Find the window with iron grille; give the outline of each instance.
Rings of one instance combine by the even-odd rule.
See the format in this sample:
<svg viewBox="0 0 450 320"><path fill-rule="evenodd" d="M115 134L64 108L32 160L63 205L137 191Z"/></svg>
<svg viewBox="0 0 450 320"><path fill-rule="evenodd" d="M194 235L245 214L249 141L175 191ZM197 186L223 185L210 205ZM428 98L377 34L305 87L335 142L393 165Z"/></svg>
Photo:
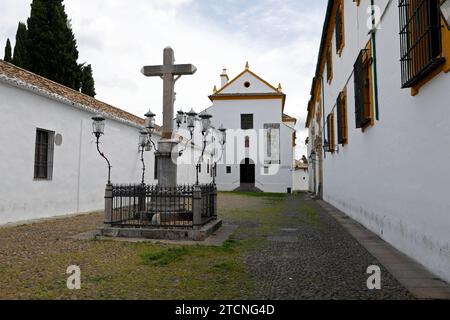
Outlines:
<svg viewBox="0 0 450 320"><path fill-rule="evenodd" d="M335 35L336 39L336 51L339 55L343 48L344 42L344 35L343 14L342 5L338 5L337 11L336 14Z"/></svg>
<svg viewBox="0 0 450 320"><path fill-rule="evenodd" d="M362 49L354 66L354 80L355 102L355 116L356 128L364 128L372 122L373 114L373 105L371 96L372 94L372 76L371 67L372 61L371 54L369 49Z"/></svg>
<svg viewBox="0 0 450 320"><path fill-rule="evenodd" d="M442 57L441 25L440 20L439 0L399 0L399 4L401 64L402 88L407 88L412 87L417 84L432 72L439 66L445 62L445 58Z"/></svg>
<svg viewBox="0 0 450 320"><path fill-rule="evenodd" d="M35 155L34 170L34 179L39 180L52 180L53 172L54 145L54 132L40 129L37 129L36 132Z"/></svg>
<svg viewBox="0 0 450 320"><path fill-rule="evenodd" d="M253 129L254 128L253 121L253 114L241 114L241 128L242 130L246 130Z"/></svg>
<svg viewBox="0 0 450 320"><path fill-rule="evenodd" d="M347 110L346 93L344 89L339 95L337 99L336 107L337 117L337 126L338 140L338 144L342 144L343 145L347 143L348 142L347 117Z"/></svg>

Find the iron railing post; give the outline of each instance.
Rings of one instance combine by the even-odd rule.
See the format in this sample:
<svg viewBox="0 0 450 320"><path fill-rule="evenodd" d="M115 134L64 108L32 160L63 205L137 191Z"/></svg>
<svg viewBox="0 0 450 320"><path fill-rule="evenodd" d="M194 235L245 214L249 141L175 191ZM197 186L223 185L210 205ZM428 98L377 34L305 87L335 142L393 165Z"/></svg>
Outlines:
<svg viewBox="0 0 450 320"><path fill-rule="evenodd" d="M202 190L200 186L196 185L193 190L193 226L196 227L201 225L202 223Z"/></svg>
<svg viewBox="0 0 450 320"><path fill-rule="evenodd" d="M108 226L111 226L113 221L113 187L110 183L106 186L105 193L105 205L104 220L104 224Z"/></svg>

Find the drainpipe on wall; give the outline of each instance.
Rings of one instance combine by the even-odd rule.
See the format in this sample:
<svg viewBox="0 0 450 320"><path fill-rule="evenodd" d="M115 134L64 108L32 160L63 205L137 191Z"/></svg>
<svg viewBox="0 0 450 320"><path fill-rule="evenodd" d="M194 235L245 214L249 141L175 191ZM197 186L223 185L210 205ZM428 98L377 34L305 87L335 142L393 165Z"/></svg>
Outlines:
<svg viewBox="0 0 450 320"><path fill-rule="evenodd" d="M323 164L324 160L326 157L323 147L325 144L325 138L324 134L325 130L325 105L324 84L324 80L323 76L321 76L322 84L322 116L323 126L321 131L322 137L322 147L319 154L320 155L319 160L319 198L323 200L323 187L324 183L323 174Z"/></svg>
<svg viewBox="0 0 450 320"><path fill-rule="evenodd" d="M371 4L372 26L372 30L370 31L371 35L372 44L373 60L374 82L374 90L375 116L377 121L379 120L379 116L378 89L378 85L377 64L377 57L376 36L376 21L374 5L375 7L375 1L371 0Z"/></svg>

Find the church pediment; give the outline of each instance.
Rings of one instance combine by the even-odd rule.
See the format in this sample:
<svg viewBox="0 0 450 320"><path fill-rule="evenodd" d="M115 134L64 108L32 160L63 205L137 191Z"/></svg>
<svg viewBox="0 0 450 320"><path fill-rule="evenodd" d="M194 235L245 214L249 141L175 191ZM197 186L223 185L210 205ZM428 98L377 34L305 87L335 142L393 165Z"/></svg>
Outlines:
<svg viewBox="0 0 450 320"><path fill-rule="evenodd" d="M244 71L232 80L225 85L225 86L215 93L215 95L219 95L224 94L224 95L237 94L282 94L281 90L276 88L260 77L248 69Z"/></svg>

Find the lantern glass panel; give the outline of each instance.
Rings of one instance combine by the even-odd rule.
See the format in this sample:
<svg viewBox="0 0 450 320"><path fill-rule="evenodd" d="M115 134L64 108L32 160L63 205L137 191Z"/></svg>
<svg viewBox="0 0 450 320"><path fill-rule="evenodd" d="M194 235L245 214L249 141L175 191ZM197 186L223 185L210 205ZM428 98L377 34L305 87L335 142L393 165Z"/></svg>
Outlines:
<svg viewBox="0 0 450 320"><path fill-rule="evenodd" d="M104 121L94 121L93 124L93 133L96 134L102 134L104 133L105 123Z"/></svg>
<svg viewBox="0 0 450 320"><path fill-rule="evenodd" d="M145 146L146 145L148 136L147 133L141 132L139 138L139 143L141 146Z"/></svg>
<svg viewBox="0 0 450 320"><path fill-rule="evenodd" d="M202 121L202 131L205 132L209 129L210 124L210 120L205 118L203 118Z"/></svg>

